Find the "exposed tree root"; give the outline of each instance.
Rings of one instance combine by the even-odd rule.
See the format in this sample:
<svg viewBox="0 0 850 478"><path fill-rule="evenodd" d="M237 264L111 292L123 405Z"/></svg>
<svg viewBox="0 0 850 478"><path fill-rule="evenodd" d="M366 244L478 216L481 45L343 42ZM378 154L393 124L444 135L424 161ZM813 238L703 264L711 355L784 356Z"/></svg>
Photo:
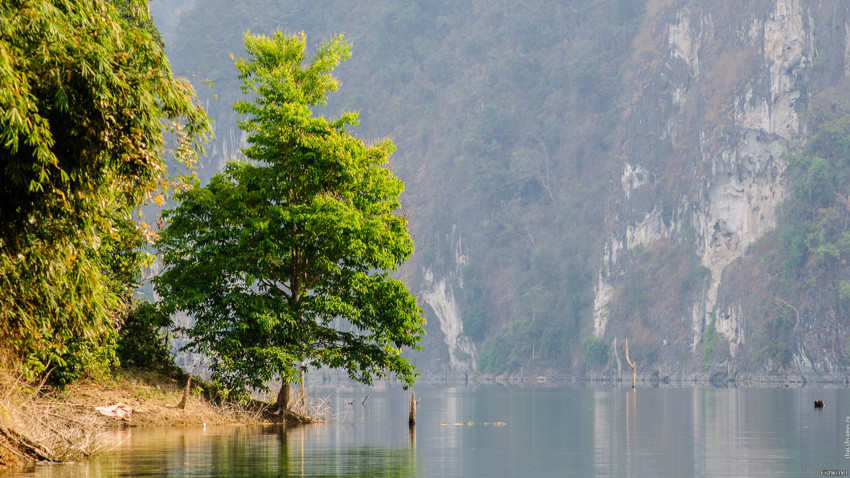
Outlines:
<svg viewBox="0 0 850 478"><path fill-rule="evenodd" d="M17 467L40 461L54 461L55 459L50 452L46 450L30 439L6 427L0 426L0 468L7 467Z"/></svg>

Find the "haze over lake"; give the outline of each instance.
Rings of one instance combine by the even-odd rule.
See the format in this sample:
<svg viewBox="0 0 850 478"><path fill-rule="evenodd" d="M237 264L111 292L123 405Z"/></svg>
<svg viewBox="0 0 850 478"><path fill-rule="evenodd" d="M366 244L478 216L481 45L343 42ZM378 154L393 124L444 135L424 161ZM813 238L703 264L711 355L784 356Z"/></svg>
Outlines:
<svg viewBox="0 0 850 478"><path fill-rule="evenodd" d="M190 429L131 429L107 432L114 449L88 462L69 465L41 466L29 472L4 476L73 477L118 476L212 476L219 477L342 476L497 477L501 476L648 477L654 476L795 477L821 476L821 470L848 470L849 391L817 387L757 389L739 388L675 388L651 389L567 387L561 388L523 388L484 386L473 388L416 388L417 397L421 397L416 429L407 428L407 391L362 388L316 391L329 396L337 417L329 423L296 428L231 426ZM823 410L815 410L812 403L819 398L827 404Z"/></svg>

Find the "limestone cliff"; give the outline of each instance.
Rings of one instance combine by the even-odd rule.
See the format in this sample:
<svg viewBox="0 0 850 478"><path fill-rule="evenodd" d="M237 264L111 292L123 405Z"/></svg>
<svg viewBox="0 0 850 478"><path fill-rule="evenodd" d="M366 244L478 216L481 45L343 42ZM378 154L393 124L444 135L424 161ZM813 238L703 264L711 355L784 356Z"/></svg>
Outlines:
<svg viewBox="0 0 850 478"><path fill-rule="evenodd" d="M776 226L776 208L786 196L784 153L798 150L808 136L798 114L807 99L815 64L841 51L841 73L848 71L847 9L842 2L805 2L798 0L770 0L751 2L682 1L651 2L641 38L636 41L633 87L624 97L627 102L618 150L621 172L606 213L607 231L595 288L593 330L595 337L631 337L644 350L652 350L647 366L665 376L707 370L731 375L757 372L760 367L735 358L747 347L756 328L741 302L747 295L732 295L724 283L726 269L746 258L749 248ZM674 267L708 271L686 293L686 307L664 311L655 304L641 311L616 310L623 305L622 290L628 286L630 268L653 248L669 248L673 244L686 244L688 257ZM805 346L792 351L800 367L791 367L791 373L814 374ZM720 334L723 354L705 350L706 332ZM651 328L631 311L653 315ZM835 43L834 29L843 29L840 45Z"/></svg>

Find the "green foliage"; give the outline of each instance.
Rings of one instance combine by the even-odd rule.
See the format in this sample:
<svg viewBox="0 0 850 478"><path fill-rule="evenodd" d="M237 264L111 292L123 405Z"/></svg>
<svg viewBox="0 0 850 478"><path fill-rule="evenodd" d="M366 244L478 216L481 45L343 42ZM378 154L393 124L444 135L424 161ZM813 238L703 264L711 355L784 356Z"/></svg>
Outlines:
<svg viewBox="0 0 850 478"><path fill-rule="evenodd" d="M850 303L850 282L845 280L841 280L839 284L839 297L840 301L845 304Z"/></svg>
<svg viewBox="0 0 850 478"><path fill-rule="evenodd" d="M116 352L122 366L131 366L149 369L153 368L166 369L171 368L174 364L172 355L168 345L167 331L171 324L171 318L157 309L157 307L145 300L135 304L134 309L127 315L120 329Z"/></svg>
<svg viewBox="0 0 850 478"><path fill-rule="evenodd" d="M461 315L464 328L464 333L473 340L480 343L484 340L487 327L486 307L481 301L477 301L465 308L464 308Z"/></svg>
<svg viewBox="0 0 850 478"><path fill-rule="evenodd" d="M500 374L505 372L512 365L509 360L511 355L511 346L504 338L496 337L497 338L485 340L482 345L478 355L477 364L478 371L483 374Z"/></svg>
<svg viewBox="0 0 850 478"><path fill-rule="evenodd" d="M608 363L610 350L610 346L606 343L604 339L593 336L588 336L582 344L582 347L585 353L585 362L592 365L604 365Z"/></svg>
<svg viewBox="0 0 850 478"><path fill-rule="evenodd" d="M772 320L762 324L754 339L756 346L756 359L761 362L770 363L775 371L784 370L791 362L793 341L790 333L793 329L794 325L794 320L783 314L776 317Z"/></svg>
<svg viewBox="0 0 850 478"><path fill-rule="evenodd" d="M187 349L210 356L212 373L226 388L236 391L265 388L265 383L277 376L292 382L297 376L299 363L345 369L351 378L366 383L392 372L408 387L417 375L412 364L401 355L403 347L417 349L425 323L415 299L400 281L391 278L386 271L397 269L414 251L405 216L396 214L403 185L386 167L394 146L389 140L369 146L345 131L357 121L357 113L347 113L334 120L314 116L312 108L326 104L326 95L339 86L331 71L349 56L349 45L339 36L320 45L309 60L305 57L306 36L276 33L270 37L245 34L245 44L249 59L236 60L245 95L251 100L237 102L233 109L246 117L239 125L248 135L248 148L242 150L251 163L233 161L205 187L197 187L179 194L180 205L165 214L169 221L158 244L167 268L154 282L167 314L181 309L193 315L196 324L185 332L190 340Z"/></svg>
<svg viewBox="0 0 850 478"><path fill-rule="evenodd" d="M0 297L0 315L6 325L0 333L0 341L22 359L25 376L32 378L53 366L52 378L63 384L86 371L105 368L114 357L115 327L136 278L141 257L134 251L144 237L130 215L149 198L157 198L167 186L163 134L170 131L175 139L173 155L186 164L194 160L196 142L209 127L208 118L194 101L191 86L173 78L160 43L151 35L145 0L122 0L123 19L110 3L102 0L50 1L20 0L0 8L0 165Z"/></svg>
<svg viewBox="0 0 850 478"><path fill-rule="evenodd" d="M791 192L790 197L779 207L781 226L781 243L787 254L783 266L783 275L786 280L796 280L806 275L830 273L850 259L850 235L847 231L850 187L850 116L845 116L823 124L816 135L807 143L802 154L789 156L787 170Z"/></svg>
<svg viewBox="0 0 850 478"><path fill-rule="evenodd" d="M62 387L84 377L99 379L105 377L111 369L119 363L115 352L117 339L117 333L114 328L100 334L97 342L85 337L71 337L67 340L65 352L60 356L48 356L41 359L41 363L49 363L48 383L58 387Z"/></svg>
<svg viewBox="0 0 850 478"><path fill-rule="evenodd" d="M477 367L480 372L497 374L524 367L568 365L570 358L570 338L568 332L567 319L556 320L543 317L514 320L506 330L498 335L484 341L478 356Z"/></svg>
<svg viewBox="0 0 850 478"><path fill-rule="evenodd" d="M630 263L622 282L615 290L611 306L611 317L615 327L634 327L639 324L647 331L658 332L657 317L674 317L687 307L695 293L704 287L709 276L709 270L700 264L699 259L688 245L663 241L659 241L643 249L635 249L635 257ZM643 335L634 330L627 334L634 338Z"/></svg>
<svg viewBox="0 0 850 478"><path fill-rule="evenodd" d="M711 315L711 319L704 333L702 344L702 367L704 371L708 371L710 367L712 359L713 359L716 347L720 337L715 327L716 321L714 312Z"/></svg>
<svg viewBox="0 0 850 478"><path fill-rule="evenodd" d="M463 271L465 295L465 306L462 310L460 315L463 322L463 329L465 334L471 339L477 343L483 343L488 326L487 307L484 301L485 291L483 283L477 271L466 266Z"/></svg>
<svg viewBox="0 0 850 478"><path fill-rule="evenodd" d="M148 1L134 0L109 0L116 10L120 19L127 25L137 30L142 30L151 36L151 38L160 48L164 49L165 45L161 34L154 24L153 19L149 13Z"/></svg>
<svg viewBox="0 0 850 478"><path fill-rule="evenodd" d="M848 339L843 348L842 353L843 351L844 364L850 366L850 339Z"/></svg>

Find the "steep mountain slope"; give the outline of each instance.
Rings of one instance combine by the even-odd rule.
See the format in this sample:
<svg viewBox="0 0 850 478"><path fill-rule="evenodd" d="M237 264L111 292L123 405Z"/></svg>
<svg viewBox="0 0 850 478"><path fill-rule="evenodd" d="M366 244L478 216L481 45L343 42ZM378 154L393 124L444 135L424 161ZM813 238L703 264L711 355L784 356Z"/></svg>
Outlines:
<svg viewBox="0 0 850 478"><path fill-rule="evenodd" d="M395 171L406 183L405 203L418 249L401 274L422 303L429 321L424 353L413 358L423 371L434 374L506 373L533 370L611 375L616 372L624 338L644 373L661 377L687 374L742 375L766 373L838 374L845 370L846 314L839 296L842 268L818 275L819 285L810 287L813 263L803 253L793 274L779 271L793 239L780 235L800 221L776 211L791 194L786 151L796 152L826 124L846 114L838 99L850 67L850 13L842 1L764 0L745 2L680 0L470 1L363 2L231 0L156 0L154 12L176 71L194 76L216 122L217 140L200 175L207 178L238 150L242 140L228 106L240 95L229 54L241 55L242 32L305 31L312 42L342 31L353 43L353 58L337 71L343 85L327 112L360 109L361 123L354 132L367 140L391 136L399 148L393 159ZM834 338L813 340L826 329Z"/></svg>

